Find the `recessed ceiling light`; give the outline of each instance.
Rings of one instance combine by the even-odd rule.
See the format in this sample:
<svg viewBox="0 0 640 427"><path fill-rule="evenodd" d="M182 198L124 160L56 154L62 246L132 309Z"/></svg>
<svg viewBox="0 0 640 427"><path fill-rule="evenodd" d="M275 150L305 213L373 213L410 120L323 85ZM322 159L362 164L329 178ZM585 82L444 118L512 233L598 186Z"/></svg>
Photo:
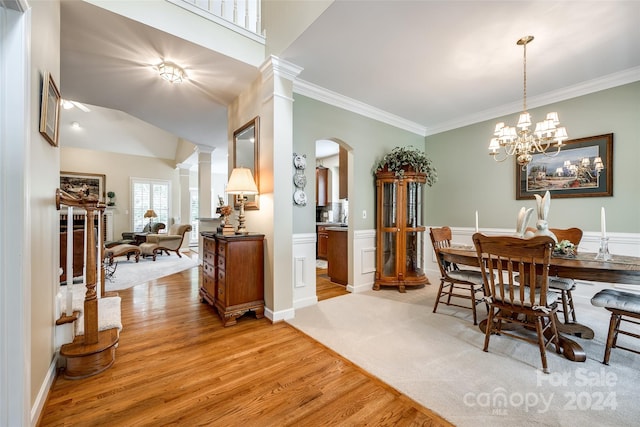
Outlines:
<svg viewBox="0 0 640 427"><path fill-rule="evenodd" d="M75 129L79 129L81 128L80 124L76 121L75 121L71 123L72 128Z"/></svg>
<svg viewBox="0 0 640 427"><path fill-rule="evenodd" d="M180 83L188 78L183 68L172 62L161 62L157 67L158 72L162 78L172 83Z"/></svg>

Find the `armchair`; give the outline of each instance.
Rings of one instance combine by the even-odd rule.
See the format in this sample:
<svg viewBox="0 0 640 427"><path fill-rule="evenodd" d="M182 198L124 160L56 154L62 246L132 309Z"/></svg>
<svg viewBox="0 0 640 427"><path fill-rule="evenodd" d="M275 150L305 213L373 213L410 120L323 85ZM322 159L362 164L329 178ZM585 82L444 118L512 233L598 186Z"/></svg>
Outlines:
<svg viewBox="0 0 640 427"><path fill-rule="evenodd" d="M141 251L143 256L152 256L154 261L158 253L173 251L180 257L181 255L179 251L182 245L186 232L192 231L192 226L189 224L175 224L170 226L168 232L165 234L148 234L146 237L146 242L140 245Z"/></svg>

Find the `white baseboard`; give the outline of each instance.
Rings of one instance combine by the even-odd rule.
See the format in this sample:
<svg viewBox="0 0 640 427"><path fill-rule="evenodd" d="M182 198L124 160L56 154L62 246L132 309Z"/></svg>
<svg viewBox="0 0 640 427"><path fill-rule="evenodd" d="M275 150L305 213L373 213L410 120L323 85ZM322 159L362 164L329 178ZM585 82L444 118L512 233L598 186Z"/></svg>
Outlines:
<svg viewBox="0 0 640 427"><path fill-rule="evenodd" d="M56 375L59 357L59 353L56 352L52 362L49 367L43 383L42 383L32 407L30 417L31 426L36 426L41 414L48 397L48 394L51 388Z"/></svg>
<svg viewBox="0 0 640 427"><path fill-rule="evenodd" d="M295 318L295 311L293 308L276 312L275 312L268 308L266 306L264 310L264 315L273 323L287 320Z"/></svg>

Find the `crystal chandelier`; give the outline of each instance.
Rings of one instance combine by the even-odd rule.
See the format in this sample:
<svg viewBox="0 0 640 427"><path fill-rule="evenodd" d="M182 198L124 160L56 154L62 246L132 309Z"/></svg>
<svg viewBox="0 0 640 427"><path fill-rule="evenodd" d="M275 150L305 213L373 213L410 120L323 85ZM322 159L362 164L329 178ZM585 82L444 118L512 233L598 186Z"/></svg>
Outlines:
<svg viewBox="0 0 640 427"><path fill-rule="evenodd" d="M533 133L529 128L531 124L531 115L527 112L526 93L527 76L526 71L526 46L535 38L531 36L525 36L517 41L517 45L522 45L524 49L524 82L523 111L520 115L516 127L507 126L502 122L496 124L494 135L490 142L489 148L490 154L497 161L501 162L510 156L514 156L519 165L524 169L532 159L533 154L540 153L551 157L557 155L568 136L565 127L558 127L559 121L557 112L548 113L545 120L537 123ZM551 153L546 152L551 147L557 149Z"/></svg>

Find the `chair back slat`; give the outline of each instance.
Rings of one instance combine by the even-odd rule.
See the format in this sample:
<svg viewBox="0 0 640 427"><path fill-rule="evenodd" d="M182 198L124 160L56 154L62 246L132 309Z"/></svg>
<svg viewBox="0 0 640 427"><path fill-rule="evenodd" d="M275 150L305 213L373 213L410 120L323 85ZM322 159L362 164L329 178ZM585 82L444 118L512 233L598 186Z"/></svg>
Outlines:
<svg viewBox="0 0 640 427"><path fill-rule="evenodd" d="M435 228L430 228L430 236L432 244L436 257L439 268L442 276L446 276L446 273L454 268L451 263L445 262L440 254L439 249L443 248L447 248L451 246L452 233L450 227L446 226L445 227Z"/></svg>
<svg viewBox="0 0 640 427"><path fill-rule="evenodd" d="M494 300L499 300L503 305L534 308L539 306L546 307L547 303L548 275L550 259L554 244L553 239L547 236L540 236L529 239L524 239L508 236L486 236L480 233L475 233L473 239L482 271L485 276L487 285L486 294ZM514 280L516 275L520 277L519 281Z"/></svg>

